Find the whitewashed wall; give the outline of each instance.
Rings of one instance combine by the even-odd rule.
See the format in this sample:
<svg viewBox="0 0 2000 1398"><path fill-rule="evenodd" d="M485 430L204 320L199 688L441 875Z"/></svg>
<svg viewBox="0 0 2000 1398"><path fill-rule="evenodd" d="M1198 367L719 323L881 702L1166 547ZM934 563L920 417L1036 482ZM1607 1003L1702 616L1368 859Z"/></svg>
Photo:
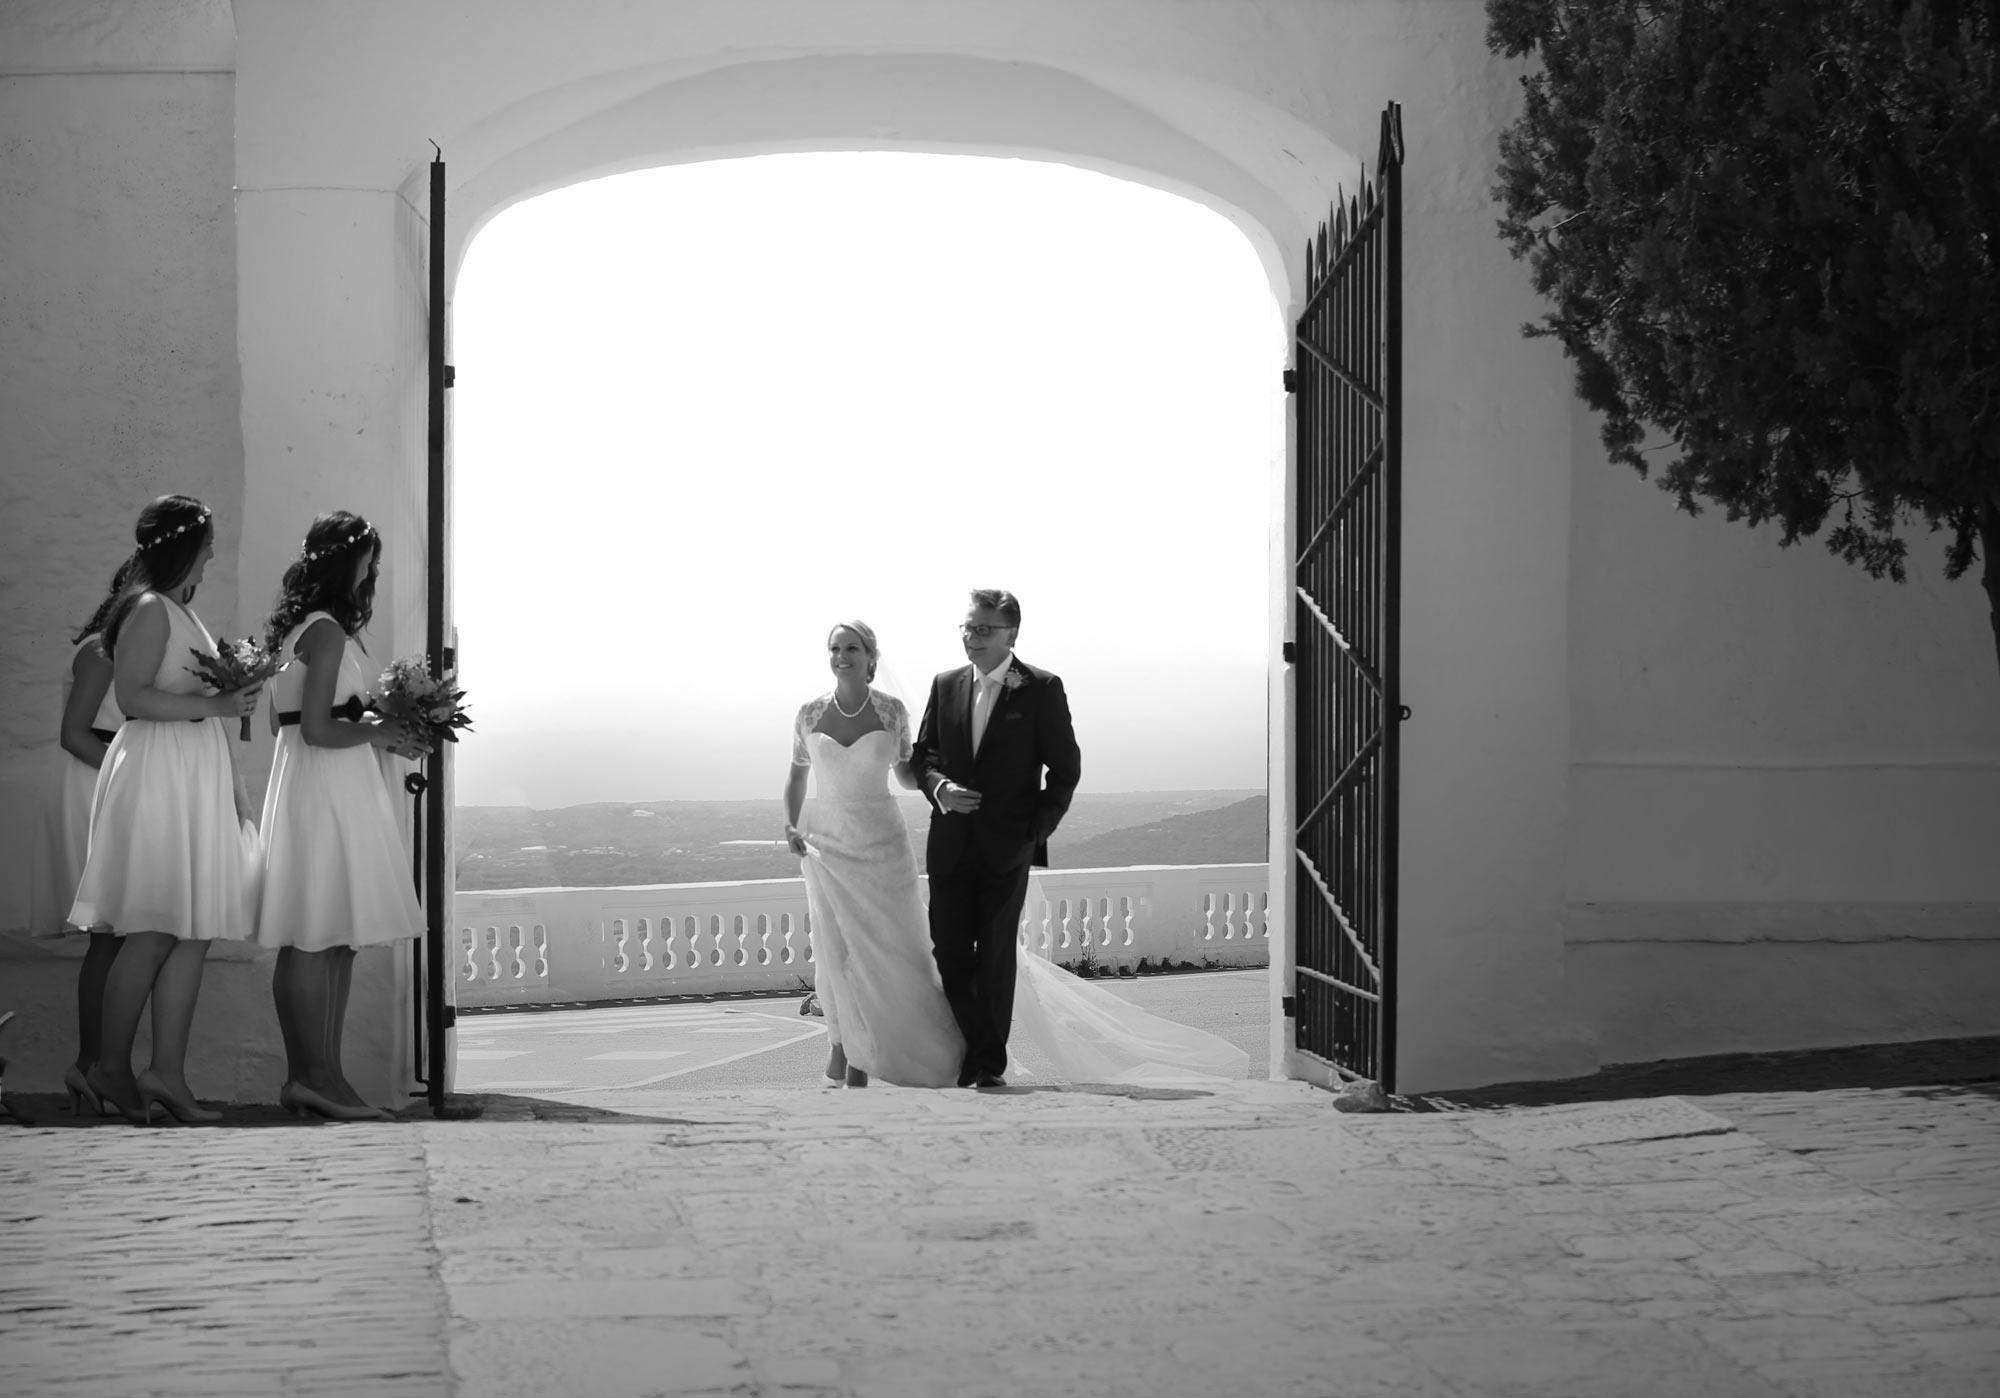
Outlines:
<svg viewBox="0 0 2000 1398"><path fill-rule="evenodd" d="M70 631L92 611L114 566L130 551L132 522L147 500L172 490L197 495L216 510L217 551L194 606L218 636L258 629L312 511L337 504L389 515L396 477L380 468L354 474L382 484L384 494L353 488L315 461L309 490L292 481L275 501L259 465L291 445L257 440L246 454L243 384L286 352L253 338L251 354L238 355L239 243L235 187L235 32L228 0L26 0L0 9L0 249L0 503L22 542L0 553L0 845L0 1007L21 1012L7 1036L11 1088L52 1089L75 1050L74 986L80 943L28 942L23 876L45 776L56 756L60 687ZM212 949L191 1045L190 1079L201 1096L271 1100L284 1072L269 984L270 954L224 943ZM350 1069L358 1086L387 1102L403 1085L395 1066L405 1025L399 952L374 951L359 959L350 1028ZM409 566L392 536L383 612L407 603L409 578L421 592L421 556ZM261 721L240 754L260 798L273 743ZM294 338L321 344L315 324L298 322ZM335 244L355 233L310 219Z"/></svg>
<svg viewBox="0 0 2000 1398"><path fill-rule="evenodd" d="M1828 554L1818 539L1780 551L1775 530L1727 523L1716 510L1691 519L1655 486L1604 459L1590 414L1574 411L1571 805L1566 902L1568 1005L1594 1032L1604 1061L2000 1032L2000 685L1983 594L1973 577L1946 583L1937 538L1913 533L1908 583L1877 582Z"/></svg>

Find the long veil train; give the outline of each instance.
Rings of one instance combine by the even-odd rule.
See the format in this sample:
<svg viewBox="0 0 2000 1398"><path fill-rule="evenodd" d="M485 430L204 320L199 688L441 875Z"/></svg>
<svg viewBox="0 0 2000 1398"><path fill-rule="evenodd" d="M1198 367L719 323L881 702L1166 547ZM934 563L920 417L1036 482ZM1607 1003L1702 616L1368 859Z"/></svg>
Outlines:
<svg viewBox="0 0 2000 1398"><path fill-rule="evenodd" d="M1020 946L1012 1031L1052 1063L1058 1078L1075 1082L1145 1085L1208 1079L1246 1079L1249 1071L1249 1055L1216 1035L1148 1013L1106 989L1079 978L1044 957L1039 950L1027 944ZM1041 920L1034 914L1049 902L1039 876L1032 876L1026 906L1033 924ZM1025 1071L1017 1060L1014 1071Z"/></svg>

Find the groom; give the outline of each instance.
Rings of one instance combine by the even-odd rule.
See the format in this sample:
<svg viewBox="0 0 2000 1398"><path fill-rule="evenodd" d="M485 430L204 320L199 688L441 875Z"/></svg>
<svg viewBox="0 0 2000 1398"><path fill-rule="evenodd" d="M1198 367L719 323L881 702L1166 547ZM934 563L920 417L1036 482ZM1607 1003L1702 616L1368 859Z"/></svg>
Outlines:
<svg viewBox="0 0 2000 1398"><path fill-rule="evenodd" d="M959 631L970 665L943 672L933 682L910 762L933 806L927 845L930 931L943 989L967 1043L959 1086L1003 1087L1015 984L1017 931L1032 864L1047 866L1046 840L1063 818L1080 777L1080 755L1061 678L1023 663L1012 654L1020 623L1019 602L1009 591L976 589Z"/></svg>

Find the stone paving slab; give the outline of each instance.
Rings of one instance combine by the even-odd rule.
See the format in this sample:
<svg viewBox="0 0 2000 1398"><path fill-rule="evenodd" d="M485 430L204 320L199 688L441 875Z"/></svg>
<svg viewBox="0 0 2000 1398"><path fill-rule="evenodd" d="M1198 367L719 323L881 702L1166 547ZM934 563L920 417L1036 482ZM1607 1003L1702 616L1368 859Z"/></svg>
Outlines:
<svg viewBox="0 0 2000 1398"><path fill-rule="evenodd" d="M576 1102L488 1099L486 1119L299 1129L0 1131L0 1394L721 1394L816 1398L898 1395L1241 1395L1595 1398L1947 1398L2000 1391L2000 1097L1988 1088L1750 1093L1357 1118L1298 1084L1240 1083L1219 1090L759 1091L619 1093L617 1113Z"/></svg>
<svg viewBox="0 0 2000 1398"><path fill-rule="evenodd" d="M1341 1116L1322 1095L1289 1085L1241 1084L1210 1096L1122 1097L1075 1093L686 1093L626 1103L649 1123L424 1128L436 1195L435 1236L454 1313L451 1353L467 1394L539 1393L569 1365L602 1394L1551 1395L1744 1398L1991 1393L2000 1355L1981 1310L2000 1289L2000 1270L1944 1214L1915 1207L1742 1130L1713 1100L1459 1115ZM547 1298L536 1314L493 1314L494 1291Z"/></svg>
<svg viewBox="0 0 2000 1398"><path fill-rule="evenodd" d="M147 1130L108 1126L89 1130L10 1130L0 1140L0 1392L10 1395L293 1394L436 1395L452 1391L444 1338L445 1296L437 1283L421 1135L397 1124L322 1130Z"/></svg>

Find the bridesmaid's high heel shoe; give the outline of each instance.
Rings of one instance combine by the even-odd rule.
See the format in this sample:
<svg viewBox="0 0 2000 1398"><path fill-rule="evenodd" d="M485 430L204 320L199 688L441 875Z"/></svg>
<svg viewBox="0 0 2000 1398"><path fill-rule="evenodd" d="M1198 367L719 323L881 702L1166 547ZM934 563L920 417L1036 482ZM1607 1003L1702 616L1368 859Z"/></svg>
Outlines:
<svg viewBox="0 0 2000 1398"><path fill-rule="evenodd" d="M191 1099L184 1102L173 1096L159 1079L149 1071L138 1075L137 1084L145 1116L145 1124L151 1124L153 1107L157 1104L173 1122L179 1124L202 1124L221 1121L223 1113L202 1108Z"/></svg>
<svg viewBox="0 0 2000 1398"><path fill-rule="evenodd" d="M281 1088L279 1096L280 1105L296 1116L303 1117L309 1111L329 1120L342 1121L390 1120L387 1114L372 1106L352 1106L332 1100L316 1091L295 1082L287 1082Z"/></svg>
<svg viewBox="0 0 2000 1398"><path fill-rule="evenodd" d="M68 1092L71 1115L83 1115L83 1106L87 1101L92 1115L101 1117L116 1116L121 1112L116 1104L108 1101L91 1085L84 1071L73 1065L65 1070L63 1081Z"/></svg>
<svg viewBox="0 0 2000 1398"><path fill-rule="evenodd" d="M150 1108L141 1098L129 1103L120 1099L117 1095L97 1073L95 1065L82 1075L86 1085L95 1095L101 1104L107 1103L130 1124L145 1125L150 1123Z"/></svg>

